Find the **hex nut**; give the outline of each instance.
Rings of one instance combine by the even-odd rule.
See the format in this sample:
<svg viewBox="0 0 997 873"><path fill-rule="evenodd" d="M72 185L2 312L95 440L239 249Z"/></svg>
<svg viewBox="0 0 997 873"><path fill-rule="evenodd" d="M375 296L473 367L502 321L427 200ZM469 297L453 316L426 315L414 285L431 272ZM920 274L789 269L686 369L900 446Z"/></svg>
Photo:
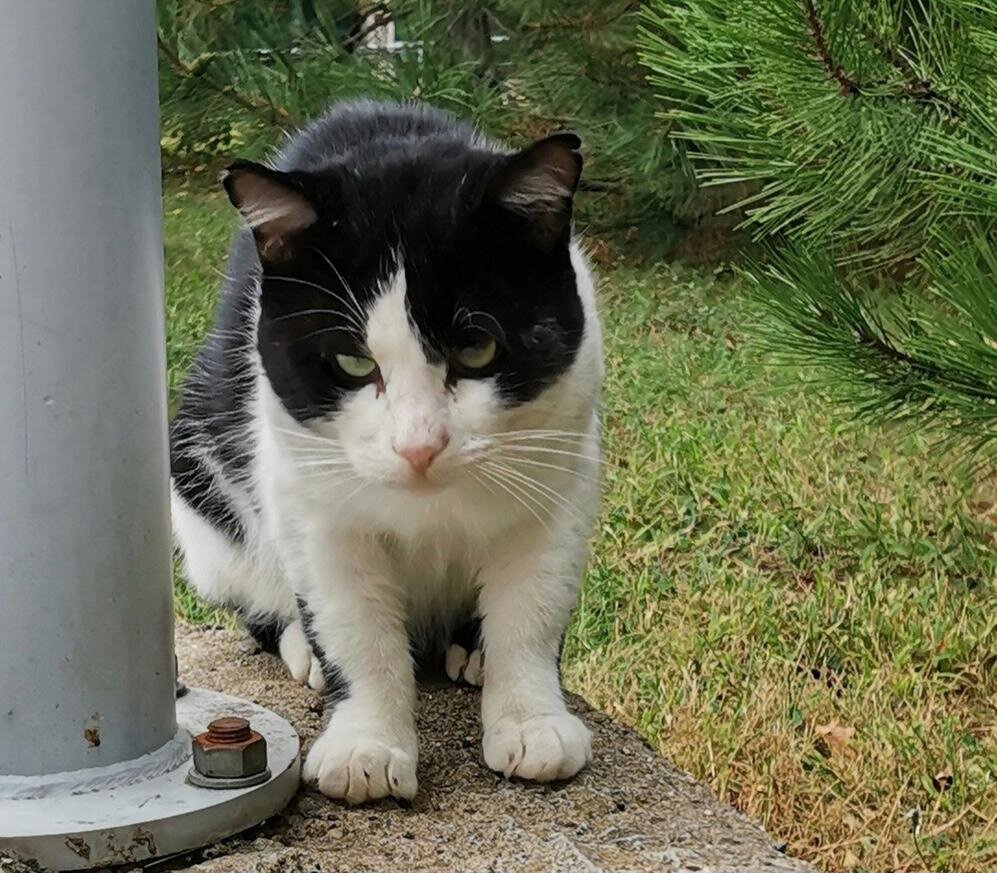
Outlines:
<svg viewBox="0 0 997 873"><path fill-rule="evenodd" d="M254 776L267 770L268 763L266 739L260 734L250 729L249 723L243 719L233 718L225 718L212 721L207 731L194 737L192 743L194 770L204 778L235 779Z"/></svg>

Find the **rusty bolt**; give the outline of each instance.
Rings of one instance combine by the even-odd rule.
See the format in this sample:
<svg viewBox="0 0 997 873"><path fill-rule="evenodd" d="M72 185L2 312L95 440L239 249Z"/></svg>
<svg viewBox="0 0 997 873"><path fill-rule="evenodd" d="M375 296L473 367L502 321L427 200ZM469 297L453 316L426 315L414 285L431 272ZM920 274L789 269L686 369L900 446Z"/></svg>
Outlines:
<svg viewBox="0 0 997 873"><path fill-rule="evenodd" d="M191 781L198 785L214 787L217 779L217 787L238 787L265 781L269 776L267 765L267 745L264 737L252 729L249 722L244 718L229 716L216 719L208 725L208 730L193 738L193 769L190 775Z"/></svg>
<svg viewBox="0 0 997 873"><path fill-rule="evenodd" d="M252 738L253 733L250 728L250 722L243 718L231 716L216 719L208 724L208 731L204 734L206 743L217 745L233 745L242 743Z"/></svg>

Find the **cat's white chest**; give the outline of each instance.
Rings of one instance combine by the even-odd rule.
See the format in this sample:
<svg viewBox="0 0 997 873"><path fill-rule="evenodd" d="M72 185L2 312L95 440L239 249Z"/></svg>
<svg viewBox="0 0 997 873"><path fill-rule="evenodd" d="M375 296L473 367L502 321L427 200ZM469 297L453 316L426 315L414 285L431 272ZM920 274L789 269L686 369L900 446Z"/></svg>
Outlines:
<svg viewBox="0 0 997 873"><path fill-rule="evenodd" d="M459 615L473 612L476 595L475 580L480 562L475 560L474 549L463 537L441 535L434 539L430 538L414 543L395 543L392 552L400 580L405 589L410 623L416 626L441 622L446 623Z"/></svg>

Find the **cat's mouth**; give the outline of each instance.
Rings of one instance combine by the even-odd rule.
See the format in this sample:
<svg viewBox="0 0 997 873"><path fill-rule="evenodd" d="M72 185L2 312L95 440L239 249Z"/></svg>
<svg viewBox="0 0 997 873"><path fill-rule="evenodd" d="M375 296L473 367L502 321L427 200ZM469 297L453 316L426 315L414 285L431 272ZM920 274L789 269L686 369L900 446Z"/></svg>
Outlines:
<svg viewBox="0 0 997 873"><path fill-rule="evenodd" d="M445 489L450 483L450 478L437 475L412 472L393 481L390 485L396 490L423 495L435 494Z"/></svg>
<svg viewBox="0 0 997 873"><path fill-rule="evenodd" d="M415 495L422 496L433 496L444 490L446 486L440 483L424 482L418 483L411 483L405 486L406 491Z"/></svg>

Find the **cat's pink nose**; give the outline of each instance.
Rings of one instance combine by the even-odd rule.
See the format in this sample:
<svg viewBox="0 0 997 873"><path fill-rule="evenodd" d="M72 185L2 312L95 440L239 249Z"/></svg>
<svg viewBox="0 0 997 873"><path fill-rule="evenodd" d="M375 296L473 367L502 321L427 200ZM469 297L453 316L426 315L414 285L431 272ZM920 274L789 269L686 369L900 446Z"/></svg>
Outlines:
<svg viewBox="0 0 997 873"><path fill-rule="evenodd" d="M420 475L424 475L433 461L443 450L449 442L449 435L444 433L438 440L411 446L395 447L395 452L407 461L414 471Z"/></svg>

